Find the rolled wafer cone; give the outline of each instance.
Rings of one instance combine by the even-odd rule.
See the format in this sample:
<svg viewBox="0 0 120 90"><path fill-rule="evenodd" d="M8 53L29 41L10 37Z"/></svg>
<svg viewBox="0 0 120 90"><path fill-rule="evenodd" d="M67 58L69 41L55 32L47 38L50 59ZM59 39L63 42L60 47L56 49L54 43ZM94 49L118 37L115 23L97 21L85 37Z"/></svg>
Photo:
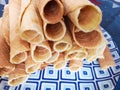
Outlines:
<svg viewBox="0 0 120 90"><path fill-rule="evenodd" d="M33 44L31 46L31 53L32 59L36 62L42 62L47 61L50 57L51 59L52 53L50 47L47 41L45 41L37 45Z"/></svg>
<svg viewBox="0 0 120 90"><path fill-rule="evenodd" d="M93 49L99 46L99 45L102 41L102 34L99 28L96 29L90 32L84 33L86 32L81 31L73 32L76 30L74 29L79 30L75 27L72 31L73 38L77 45L80 45L78 46L90 49Z"/></svg>
<svg viewBox="0 0 120 90"><path fill-rule="evenodd" d="M28 41L30 43L34 44L41 43L44 39L43 30L42 25L42 21L40 17L38 17L37 12L34 6L32 5L34 4L30 4L24 13L21 20L20 36L23 40ZM28 23L29 21L29 25Z"/></svg>
<svg viewBox="0 0 120 90"><path fill-rule="evenodd" d="M45 36L48 40L55 41L61 40L64 36L66 32L66 28L65 24L63 20L62 20L57 23L53 24L49 24L44 22L44 32Z"/></svg>
<svg viewBox="0 0 120 90"><path fill-rule="evenodd" d="M73 60L75 59L69 61L69 68L70 70L75 72L79 70L81 67L82 69L83 63L81 60Z"/></svg>
<svg viewBox="0 0 120 90"><path fill-rule="evenodd" d="M100 8L90 2L89 0L83 0L85 1L81 0L62 0L62 2L65 8L65 14L67 14L70 19L74 24L78 29L79 27L79 30L81 30L85 32L89 32L93 30L98 26L99 26L100 23L102 19L102 13L100 9L98 9Z"/></svg>
<svg viewBox="0 0 120 90"><path fill-rule="evenodd" d="M89 4L87 5L92 4L87 0L82 1L84 0L61 0L62 3L64 7L64 13L65 15L75 10L80 7L84 7L82 6ZM69 3L68 4L68 2L69 2Z"/></svg>
<svg viewBox="0 0 120 90"><path fill-rule="evenodd" d="M33 61L30 53L28 53L28 56L26 61L25 62L25 69L27 73L31 73L36 72L39 68L41 64L42 63L37 63Z"/></svg>
<svg viewBox="0 0 120 90"><path fill-rule="evenodd" d="M18 64L25 61L27 57L27 55L26 51L28 51L30 47L29 45L30 44L25 41L21 40L20 36L19 38L19 34L18 32L20 28L19 25L18 20L19 22L20 9L21 5L20 0L15 1L17 0L10 0L9 3L9 16L10 30L10 62L16 64Z"/></svg>
<svg viewBox="0 0 120 90"><path fill-rule="evenodd" d="M23 63L16 65L15 70L10 73L8 79L8 84L11 86L15 86L23 83L24 82L25 82L29 75L25 72L25 64Z"/></svg>
<svg viewBox="0 0 120 90"><path fill-rule="evenodd" d="M111 53L108 47L106 46L104 53L104 58L101 58L98 60L101 68L102 69L104 70L112 66L115 66L115 63Z"/></svg>
<svg viewBox="0 0 120 90"><path fill-rule="evenodd" d="M87 53L88 54L85 48L83 48L79 47L76 43L73 43L73 45L71 49L65 52L65 59L67 60L71 60L75 59L76 60L81 60L87 57Z"/></svg>
<svg viewBox="0 0 120 90"><path fill-rule="evenodd" d="M32 2L34 0L20 0L21 5L20 10L21 8L19 18L19 24L21 27L21 24L24 14L28 7Z"/></svg>
<svg viewBox="0 0 120 90"><path fill-rule="evenodd" d="M1 28L2 33L8 45L10 45L9 32L10 34L9 29L10 31L9 22L9 5L5 5L3 15L1 21L2 21Z"/></svg>
<svg viewBox="0 0 120 90"><path fill-rule="evenodd" d="M60 53L58 58L53 64L55 69L62 69L66 66L66 62L64 53Z"/></svg>
<svg viewBox="0 0 120 90"><path fill-rule="evenodd" d="M40 14L44 22L45 20L46 23L50 23L54 24L60 21L62 18L64 10L64 8L60 0L35 0Z"/></svg>
<svg viewBox="0 0 120 90"><path fill-rule="evenodd" d="M72 48L72 40L71 35L68 30L67 32L66 30L66 33L62 39L58 41L54 42L54 43L53 47L55 51L59 52L63 52Z"/></svg>
<svg viewBox="0 0 120 90"><path fill-rule="evenodd" d="M10 51L10 48L6 42L6 41L2 34L1 29L0 32L0 76L8 76L9 73L15 69L15 65L11 64L9 60L10 60L10 53L9 55ZM2 23L2 22L1 21L1 23ZM0 28L1 28L1 27L0 26Z"/></svg>

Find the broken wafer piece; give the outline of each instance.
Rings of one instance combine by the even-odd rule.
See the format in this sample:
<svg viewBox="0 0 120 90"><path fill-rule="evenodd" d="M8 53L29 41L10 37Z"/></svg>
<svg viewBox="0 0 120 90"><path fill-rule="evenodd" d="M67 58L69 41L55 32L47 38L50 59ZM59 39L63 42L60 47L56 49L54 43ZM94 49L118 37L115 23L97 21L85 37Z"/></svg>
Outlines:
<svg viewBox="0 0 120 90"><path fill-rule="evenodd" d="M36 4L38 8L40 14L44 22L54 24L58 22L62 19L63 15L64 8L60 0L35 0L36 2Z"/></svg>
<svg viewBox="0 0 120 90"><path fill-rule="evenodd" d="M44 21L44 34L47 39L52 41L56 41L61 40L64 36L66 32L66 28L65 24L63 20L60 20L60 21L54 24L45 23Z"/></svg>
<svg viewBox="0 0 120 90"><path fill-rule="evenodd" d="M40 17L38 17L35 7L34 8L33 4L30 4L24 13L21 20L20 36L23 40L30 42L28 43L36 44L41 43L44 39L43 30L42 25L42 21Z"/></svg>
<svg viewBox="0 0 120 90"><path fill-rule="evenodd" d="M112 66L115 66L115 63L111 53L108 47L106 47L104 53L104 58L100 58L99 61L99 62L101 69L105 70L106 69Z"/></svg>

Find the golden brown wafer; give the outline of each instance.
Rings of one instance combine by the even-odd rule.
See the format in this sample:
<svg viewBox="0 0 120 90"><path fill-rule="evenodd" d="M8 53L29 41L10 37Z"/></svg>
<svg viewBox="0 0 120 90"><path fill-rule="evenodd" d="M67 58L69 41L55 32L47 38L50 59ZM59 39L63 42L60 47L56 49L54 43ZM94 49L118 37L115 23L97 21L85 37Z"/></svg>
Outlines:
<svg viewBox="0 0 120 90"><path fill-rule="evenodd" d="M42 25L42 21L40 17L38 17L37 13L34 6L32 5L34 4L30 4L24 13L21 20L21 24L20 35L22 39L28 41L30 43L34 44L41 43L44 39L43 30Z"/></svg>
<svg viewBox="0 0 120 90"><path fill-rule="evenodd" d="M10 32L8 31L10 30L9 23L9 5L5 5L3 14L2 18L1 22L2 20L1 26L1 30L4 37L8 45L10 45L10 41L9 36Z"/></svg>
<svg viewBox="0 0 120 90"><path fill-rule="evenodd" d="M64 53L60 53L58 59L52 64L54 64L54 68L57 69L62 69L66 66L66 62Z"/></svg>
<svg viewBox="0 0 120 90"><path fill-rule="evenodd" d="M59 52L63 52L72 48L72 40L71 35L68 30L67 32L66 30L66 33L62 39L58 41L54 42L54 43L53 47L55 51Z"/></svg>
<svg viewBox="0 0 120 90"><path fill-rule="evenodd" d="M36 72L39 68L41 64L41 63L34 62L32 59L30 52L28 52L28 56L26 61L25 62L25 69L27 73L31 73Z"/></svg>
<svg viewBox="0 0 120 90"><path fill-rule="evenodd" d="M81 60L70 60L69 63L69 68L70 70L75 72L79 70L81 67L82 69L83 63Z"/></svg>
<svg viewBox="0 0 120 90"><path fill-rule="evenodd" d="M89 32L95 29L100 23L102 19L102 14L100 9L98 9L100 8L90 2L89 0L83 0L85 1L81 0L62 0L62 2L65 8L65 14L67 14L70 19L74 24L78 29L79 27L79 30L81 30L85 32Z"/></svg>
<svg viewBox="0 0 120 90"><path fill-rule="evenodd" d="M45 41L37 45L33 44L31 46L31 53L32 59L36 62L44 62L48 60L50 57L51 59L52 53L50 47L47 41Z"/></svg>
<svg viewBox="0 0 120 90"><path fill-rule="evenodd" d="M44 22L49 23L55 24L55 23L59 22L62 18L63 14L63 10L64 8L60 0L35 0L40 14Z"/></svg>
<svg viewBox="0 0 120 90"><path fill-rule="evenodd" d="M45 23L44 21L44 34L47 39L52 41L56 41L61 40L64 36L66 32L66 28L65 24L63 20L60 20L60 21L54 24Z"/></svg>
<svg viewBox="0 0 120 90"><path fill-rule="evenodd" d="M8 82L8 84L11 86L15 86L21 84L26 81L26 80L28 77L28 75L25 71L25 64L23 63L16 65L15 70L10 73L8 79L9 77Z"/></svg>
<svg viewBox="0 0 120 90"><path fill-rule="evenodd" d="M15 69L15 65L11 64L9 60L10 58L10 53L9 55L10 51L10 48L5 39L2 33L2 30L0 30L0 76L8 76L9 73ZM0 29L2 29L1 26L2 22L3 23L1 18L0 20Z"/></svg>
<svg viewBox="0 0 120 90"><path fill-rule="evenodd" d="M79 30L75 27L72 32L73 38L77 45L80 45L78 46L90 49L93 49L99 46L100 43L101 45L102 39L102 34L99 28L96 29L90 32L84 33L86 32L80 31L75 32L75 29Z"/></svg>
<svg viewBox="0 0 120 90"><path fill-rule="evenodd" d="M10 62L16 64L18 64L25 61L27 57L27 55L26 51L28 51L30 47L29 45L30 44L25 41L21 40L20 36L19 38L19 33L18 33L20 28L19 25L19 20L20 10L21 4L20 0L15 1L17 0L10 0L9 3L9 14L10 28Z"/></svg>
<svg viewBox="0 0 120 90"><path fill-rule="evenodd" d="M115 66L115 63L111 53L108 47L106 47L104 53L104 58L100 58L99 61L99 62L101 69L103 69L104 70L108 68L108 67Z"/></svg>
<svg viewBox="0 0 120 90"><path fill-rule="evenodd" d="M87 52L85 48L83 48L79 47L74 41L72 48L69 50L65 52L65 59L68 60L72 60L73 59L78 60L82 60L86 58L87 56Z"/></svg>

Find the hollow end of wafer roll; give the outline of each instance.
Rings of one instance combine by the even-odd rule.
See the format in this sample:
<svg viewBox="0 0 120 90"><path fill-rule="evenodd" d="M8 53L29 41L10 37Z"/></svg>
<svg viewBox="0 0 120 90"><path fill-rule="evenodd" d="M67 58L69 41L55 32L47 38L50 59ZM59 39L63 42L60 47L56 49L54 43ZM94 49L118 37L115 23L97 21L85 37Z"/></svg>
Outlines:
<svg viewBox="0 0 120 90"><path fill-rule="evenodd" d="M62 4L61 1L57 0L46 0L41 2L45 2L43 4L43 5L38 6L38 7L39 11L43 20L48 23L55 23L59 22L62 18L64 10L62 9L64 9ZM39 8L43 8L41 9L39 9ZM39 3L41 4L43 3Z"/></svg>
<svg viewBox="0 0 120 90"><path fill-rule="evenodd" d="M11 58L10 62L14 64L18 64L24 62L27 58L27 53L26 52L23 52L19 53L15 55L12 57Z"/></svg>
<svg viewBox="0 0 120 90"><path fill-rule="evenodd" d="M41 64L41 63L34 62L31 56L31 53L29 52L27 52L28 55L26 60L25 63L25 71L28 73L32 73L38 70Z"/></svg>
<svg viewBox="0 0 120 90"><path fill-rule="evenodd" d="M21 84L26 81L26 80L28 77L30 75L25 72L25 64L23 63L19 63L21 64L18 64L15 66L15 70L10 73L8 79L9 77L8 82L8 84L11 86L15 86Z"/></svg>
<svg viewBox="0 0 120 90"><path fill-rule="evenodd" d="M87 57L88 54L85 48L83 48L79 47L74 41L72 48L69 50L65 52L65 59L68 60L73 60L73 59L77 60L81 60Z"/></svg>
<svg viewBox="0 0 120 90"><path fill-rule="evenodd" d="M60 53L58 58L54 63L54 68L57 69L61 69L65 67L66 65L66 63L64 53Z"/></svg>
<svg viewBox="0 0 120 90"><path fill-rule="evenodd" d="M36 47L34 55L36 60L40 60L39 59L40 57L41 59L44 58L48 56L48 52L49 52L46 48L42 47ZM36 58L38 57L38 59ZM40 55L41 54L43 55Z"/></svg>
<svg viewBox="0 0 120 90"><path fill-rule="evenodd" d="M43 34L39 34L37 31L33 30L27 30L21 33L21 37L22 39L34 44L37 43L39 43L43 41L44 39L44 38Z"/></svg>
<svg viewBox="0 0 120 90"><path fill-rule="evenodd" d="M83 62L79 60L70 60L69 64L69 68L70 70L76 72L77 70L78 72L81 67L82 69L83 63Z"/></svg>
<svg viewBox="0 0 120 90"><path fill-rule="evenodd" d="M11 86L16 86L25 82L28 77L28 75L22 75L20 76L14 77L14 79L10 79L9 77L8 84Z"/></svg>
<svg viewBox="0 0 120 90"><path fill-rule="evenodd" d="M54 50L58 52L63 52L67 50L73 46L67 42L63 41L59 41L55 43L54 46Z"/></svg>
<svg viewBox="0 0 120 90"><path fill-rule="evenodd" d="M36 9L33 5L32 2L25 11L21 20L23 20L19 23L21 23L20 28L20 37L24 40L29 42L33 44L37 44L42 42L44 39L43 30L42 26L42 22L41 18L38 14L37 10Z"/></svg>
<svg viewBox="0 0 120 90"><path fill-rule="evenodd" d="M96 30L92 30L94 31L88 32L86 33L82 31L74 32L73 33L73 37L77 45L81 46L79 47L84 47L89 49L96 48L102 41L102 37L100 32Z"/></svg>
<svg viewBox="0 0 120 90"><path fill-rule="evenodd" d="M40 65L41 64L34 64L36 65L32 65L26 68L26 72L29 73L33 73L37 71L39 69Z"/></svg>
<svg viewBox="0 0 120 90"><path fill-rule="evenodd" d="M43 62L48 60L52 55L52 53L49 45L47 41L45 41L41 43L36 45L37 44L31 44L31 56L34 62Z"/></svg>
<svg viewBox="0 0 120 90"><path fill-rule="evenodd" d="M69 17L76 27L85 32L89 32L94 30L95 28L99 26L99 25L102 20L102 15L101 11L97 6L93 5L85 5L85 6L78 8L72 12L68 14Z"/></svg>
<svg viewBox="0 0 120 90"><path fill-rule="evenodd" d="M54 24L50 24L46 23L44 25L44 31L45 37L49 40L53 41L57 41L63 38L66 32L66 27L64 22L62 21L59 22Z"/></svg>

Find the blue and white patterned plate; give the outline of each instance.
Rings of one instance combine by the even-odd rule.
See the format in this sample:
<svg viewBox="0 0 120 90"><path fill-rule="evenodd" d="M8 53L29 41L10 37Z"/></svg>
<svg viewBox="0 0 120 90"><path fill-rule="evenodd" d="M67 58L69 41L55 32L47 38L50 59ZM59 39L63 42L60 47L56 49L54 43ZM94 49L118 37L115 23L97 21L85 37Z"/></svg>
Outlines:
<svg viewBox="0 0 120 90"><path fill-rule="evenodd" d="M112 54L114 58L116 65L115 67L111 67L104 71L100 69L100 66L97 60L92 62L93 63L88 63L85 59L84 61L84 65L82 69L81 69L77 72L71 72L67 67L61 70L56 70L52 67L54 66L49 66L43 70L33 73L29 76L28 80L24 83L14 87L10 87L7 83L7 78L0 77L0 90L112 90L115 88L116 82L117 82L120 75L120 57L118 53L119 52L117 47L116 45L109 34L103 29L102 28L104 36L108 41L108 47L109 47ZM2 15L4 5L6 4L5 0L0 0L0 15Z"/></svg>

